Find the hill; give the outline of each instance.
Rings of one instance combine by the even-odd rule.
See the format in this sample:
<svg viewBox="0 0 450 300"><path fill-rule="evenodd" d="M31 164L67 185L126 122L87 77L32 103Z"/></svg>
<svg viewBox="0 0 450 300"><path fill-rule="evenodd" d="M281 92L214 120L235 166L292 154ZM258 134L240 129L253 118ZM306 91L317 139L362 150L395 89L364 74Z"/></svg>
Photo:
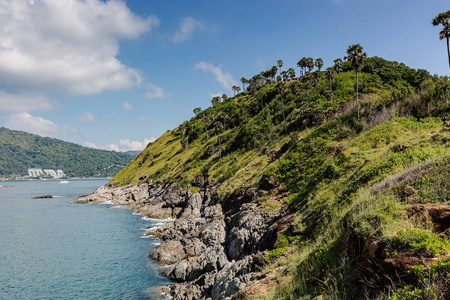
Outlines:
<svg viewBox="0 0 450 300"><path fill-rule="evenodd" d="M182 283L173 284L173 293L181 300L199 292L203 298L235 295L238 299L259 297L265 299L442 299L450 295L448 276L450 268L450 206L446 205L450 197L450 128L449 115L450 83L448 77L432 76L425 70L415 70L400 63L372 57L366 59L359 73L359 83L350 62L336 64L333 71L310 70L297 78L284 74L276 81L273 69L243 80L245 91L229 98L213 99L213 106L203 110L195 109L196 116L173 130L167 132L143 151L109 182L118 189L138 188L149 185L150 198L125 198L125 202L154 217L157 211L179 219L155 233L164 243L151 256L162 261L159 249L169 250L169 245L183 250L165 271L165 275ZM207 253L219 253L220 261L210 264ZM213 235L220 244L211 244L211 229L221 228ZM200 240L199 253L191 244ZM357 85L359 89L358 103L355 98ZM263 253L264 259L257 258Z"/></svg>
<svg viewBox="0 0 450 300"><path fill-rule="evenodd" d="M66 142L56 139L31 134L24 132L11 130L2 127L0 130L0 176L5 177L15 175L26 175L28 168L62 169L68 177L101 177L112 176L127 165L134 157L127 154L109 151L88 148L72 143Z"/></svg>

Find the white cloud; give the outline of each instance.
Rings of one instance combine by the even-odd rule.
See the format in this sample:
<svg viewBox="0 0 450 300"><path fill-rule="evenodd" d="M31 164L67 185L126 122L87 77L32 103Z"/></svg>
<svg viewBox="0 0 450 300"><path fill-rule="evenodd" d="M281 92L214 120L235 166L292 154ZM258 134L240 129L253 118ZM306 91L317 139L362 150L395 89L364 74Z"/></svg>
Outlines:
<svg viewBox="0 0 450 300"><path fill-rule="evenodd" d="M207 72L214 74L219 83L221 83L223 87L227 89L231 89L233 85L238 85L238 83L231 75L231 74L223 72L221 68L205 62L201 62L197 64L196 63L195 68L201 69Z"/></svg>
<svg viewBox="0 0 450 300"><path fill-rule="evenodd" d="M203 29L204 25L200 22L191 17L188 17L184 18L180 26L180 27L179 31L177 31L174 37L173 41L177 43L183 41L187 40L191 38L193 33L196 29Z"/></svg>
<svg viewBox="0 0 450 300"><path fill-rule="evenodd" d="M165 98L166 96L162 88L154 84L150 83L148 83L147 86L149 87L150 91L148 91L145 95L146 98Z"/></svg>
<svg viewBox="0 0 450 300"><path fill-rule="evenodd" d="M0 90L0 114L5 113L15 113L27 111L48 111L54 107L55 101L52 100L42 95L34 93L20 92L16 94L10 94Z"/></svg>
<svg viewBox="0 0 450 300"><path fill-rule="evenodd" d="M130 141L129 139L121 140L120 140L118 144L110 144L100 147L95 144L96 143L89 142L85 142L84 144L89 147L99 149L114 151L121 152L130 151L128 150L140 151L144 149L148 144L155 141L157 139L153 138L149 138L151 139L143 139L145 140L141 142L139 141Z"/></svg>
<svg viewBox="0 0 450 300"><path fill-rule="evenodd" d="M86 111L86 112L78 117L78 120L84 123L91 123L96 121L96 119L90 112Z"/></svg>
<svg viewBox="0 0 450 300"><path fill-rule="evenodd" d="M2 0L0 4L0 63L0 85L19 88L49 88L68 95L80 95L96 93L105 90L117 90L134 86L143 80L139 71L128 67L116 59L119 52L119 39L136 38L159 24L159 20L154 15L144 19L133 14L122 0L109 1L93 0L86 1L72 0L42 0L38 1Z"/></svg>
<svg viewBox="0 0 450 300"><path fill-rule="evenodd" d="M133 108L133 106L127 102L124 102L123 104L123 108L127 110L132 110Z"/></svg>
<svg viewBox="0 0 450 300"><path fill-rule="evenodd" d="M140 122L144 124L147 123L147 119L141 116L141 117L138 118Z"/></svg>
<svg viewBox="0 0 450 300"><path fill-rule="evenodd" d="M7 118L5 123L5 127L15 130L19 130L44 136L54 137L58 138L79 135L76 129L65 126L63 127L58 126L49 120L42 118L43 117L34 116L26 112L14 114Z"/></svg>

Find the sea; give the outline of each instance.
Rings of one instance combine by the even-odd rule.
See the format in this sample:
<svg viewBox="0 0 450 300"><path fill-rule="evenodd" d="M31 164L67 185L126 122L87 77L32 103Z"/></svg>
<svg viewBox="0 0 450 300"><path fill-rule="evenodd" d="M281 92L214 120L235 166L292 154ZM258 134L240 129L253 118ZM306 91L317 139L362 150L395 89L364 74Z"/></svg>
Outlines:
<svg viewBox="0 0 450 300"><path fill-rule="evenodd" d="M110 204L75 204L78 195L90 193L108 181L104 179L70 179L64 184L57 180L0 181L0 184L8 187L0 188L0 299L158 299L162 299L160 287L169 285L169 280L160 275L161 269L149 256L152 250L159 244L159 240L144 236L145 232L162 225L162 221L145 218L128 209ZM30 199L34 196L51 195L55 198L41 199Z"/></svg>

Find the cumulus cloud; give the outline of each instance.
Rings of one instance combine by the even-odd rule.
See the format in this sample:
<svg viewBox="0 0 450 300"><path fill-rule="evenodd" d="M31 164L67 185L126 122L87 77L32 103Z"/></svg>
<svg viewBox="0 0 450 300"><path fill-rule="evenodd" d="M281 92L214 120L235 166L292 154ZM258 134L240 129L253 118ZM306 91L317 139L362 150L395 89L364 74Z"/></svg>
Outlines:
<svg viewBox="0 0 450 300"><path fill-rule="evenodd" d="M203 29L204 25L200 22L191 17L187 17L182 20L179 31L177 31L173 39L173 41L177 43L180 42L187 40L191 38L194 31L198 29Z"/></svg>
<svg viewBox="0 0 450 300"><path fill-rule="evenodd" d="M227 89L231 89L233 85L238 85L238 82L233 78L231 74L224 72L223 72L221 68L205 62L201 62L197 64L196 63L195 68L200 69L204 71L212 73L216 78L218 82L222 84L223 87Z"/></svg>
<svg viewBox="0 0 450 300"><path fill-rule="evenodd" d="M0 90L0 114L9 113L16 113L26 111L46 111L50 110L54 107L56 102L50 99L45 96L33 93L25 92L20 92L16 94L10 94Z"/></svg>
<svg viewBox="0 0 450 300"><path fill-rule="evenodd" d="M85 142L84 144L89 147L99 149L121 152L123 152L132 150L135 151L140 151L144 149L148 144L155 141L157 139L153 138L149 138L151 139L144 139L144 141L132 141L128 139L122 140L120 140L118 144L110 144L103 146L98 146L94 143L90 142Z"/></svg>
<svg viewBox="0 0 450 300"><path fill-rule="evenodd" d="M132 110L133 108L133 107L130 103L126 102L123 103L123 108L127 110Z"/></svg>
<svg viewBox="0 0 450 300"><path fill-rule="evenodd" d="M148 91L145 95L146 98L165 98L166 96L162 88L154 84L150 83L148 83L147 86L149 87L150 91Z"/></svg>
<svg viewBox="0 0 450 300"><path fill-rule="evenodd" d="M91 0L87 1L71 0L45 0L35 1L13 0L1 0L0 5L0 64L0 85L19 88L49 88L67 95L83 95L95 93L105 90L117 90L132 87L143 80L139 71L122 64L117 58L119 51L119 40L129 38L135 38L159 25L159 21L154 15L144 19L133 14L122 0L111 1Z"/></svg>
<svg viewBox="0 0 450 300"><path fill-rule="evenodd" d="M90 112L86 111L86 112L78 117L78 120L84 123L92 123L96 121L96 119Z"/></svg>
<svg viewBox="0 0 450 300"><path fill-rule="evenodd" d="M8 128L15 130L19 130L37 134L41 136L46 136L59 138L71 136L78 135L78 133L76 129L65 126L63 127L58 126L51 121L44 118L32 115L26 112L11 115L6 119L5 126Z"/></svg>

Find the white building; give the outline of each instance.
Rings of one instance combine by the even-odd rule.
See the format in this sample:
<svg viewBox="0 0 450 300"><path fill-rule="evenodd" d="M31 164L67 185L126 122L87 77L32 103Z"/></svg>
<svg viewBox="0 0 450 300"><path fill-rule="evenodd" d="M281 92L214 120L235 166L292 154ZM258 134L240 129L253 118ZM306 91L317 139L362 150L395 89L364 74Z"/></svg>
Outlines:
<svg viewBox="0 0 450 300"><path fill-rule="evenodd" d="M28 171L28 175L30 178L45 177L51 178L58 179L65 177L67 177L66 176L63 170L59 169L55 171L56 170L50 169L44 169L44 170L36 168L29 168Z"/></svg>

